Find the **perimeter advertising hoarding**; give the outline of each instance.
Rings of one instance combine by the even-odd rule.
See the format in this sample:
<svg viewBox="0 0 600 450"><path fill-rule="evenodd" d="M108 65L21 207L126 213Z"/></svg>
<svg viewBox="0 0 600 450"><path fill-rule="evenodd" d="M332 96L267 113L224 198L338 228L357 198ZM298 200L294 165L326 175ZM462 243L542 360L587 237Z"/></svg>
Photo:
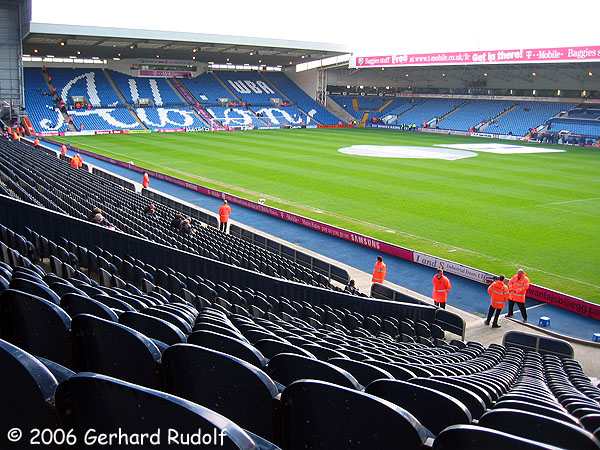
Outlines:
<svg viewBox="0 0 600 450"><path fill-rule="evenodd" d="M587 62L594 61L600 61L600 45L579 47L540 48L472 51L454 52L420 53L408 53L373 56L353 55L350 61L350 67L359 68L397 67L451 65L498 64Z"/></svg>

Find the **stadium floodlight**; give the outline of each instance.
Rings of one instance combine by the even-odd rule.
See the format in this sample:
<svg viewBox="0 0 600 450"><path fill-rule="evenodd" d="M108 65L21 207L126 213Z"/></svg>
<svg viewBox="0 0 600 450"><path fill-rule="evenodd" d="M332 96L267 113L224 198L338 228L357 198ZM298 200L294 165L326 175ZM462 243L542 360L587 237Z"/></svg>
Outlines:
<svg viewBox="0 0 600 450"><path fill-rule="evenodd" d="M192 56L192 59L195 60L196 60L196 56Z"/></svg>
<svg viewBox="0 0 600 450"><path fill-rule="evenodd" d="M160 58L160 56L158 55L156 55L156 58Z"/></svg>
<svg viewBox="0 0 600 450"><path fill-rule="evenodd" d="M255 55L254 54L254 52L252 51L248 54L251 56Z"/></svg>
<svg viewBox="0 0 600 450"><path fill-rule="evenodd" d="M532 72L532 76L535 77L537 75L536 72Z"/></svg>
<svg viewBox="0 0 600 450"><path fill-rule="evenodd" d="M386 90L389 90L390 88L390 86L386 86Z"/></svg>
<svg viewBox="0 0 600 450"><path fill-rule="evenodd" d="M483 74L485 78L486 77L488 76L488 73L485 73Z"/></svg>
<svg viewBox="0 0 600 450"><path fill-rule="evenodd" d="M405 73L405 77L409 77L409 76L408 72L406 75Z"/></svg>
<svg viewBox="0 0 600 450"><path fill-rule="evenodd" d="M259 59L258 62L259 64L262 63L262 60Z"/></svg>
<svg viewBox="0 0 600 450"><path fill-rule="evenodd" d="M193 53L197 53L198 52L198 48L194 48L192 51Z"/></svg>
<svg viewBox="0 0 600 450"><path fill-rule="evenodd" d="M591 76L589 77L593 76L593 72L589 71L588 74L588 76Z"/></svg>
<svg viewBox="0 0 600 450"><path fill-rule="evenodd" d="M446 73L442 73L442 77L446 77Z"/></svg>
<svg viewBox="0 0 600 450"><path fill-rule="evenodd" d="M349 85L347 85L346 88L349 89L352 87Z"/></svg>
<svg viewBox="0 0 600 450"><path fill-rule="evenodd" d="M34 49L33 51L34 53L38 53L38 49Z"/></svg>
<svg viewBox="0 0 600 450"><path fill-rule="evenodd" d="M61 41L60 42L60 46L65 46L66 44L67 43L63 40Z"/></svg>
<svg viewBox="0 0 600 450"><path fill-rule="evenodd" d="M380 69L383 71L386 69L383 67Z"/></svg>
<svg viewBox="0 0 600 450"><path fill-rule="evenodd" d="M76 55L81 55L81 51L78 50L76 53L78 54Z"/></svg>

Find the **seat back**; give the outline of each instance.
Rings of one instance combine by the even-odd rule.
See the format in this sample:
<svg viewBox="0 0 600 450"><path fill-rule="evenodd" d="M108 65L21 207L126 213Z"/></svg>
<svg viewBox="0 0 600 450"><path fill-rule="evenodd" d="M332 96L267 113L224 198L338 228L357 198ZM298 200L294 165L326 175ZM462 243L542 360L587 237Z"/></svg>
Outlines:
<svg viewBox="0 0 600 450"><path fill-rule="evenodd" d="M366 387L365 392L380 397L393 403L408 411L433 433L437 434L450 425L467 424L471 423L472 417L466 406L456 399L434 389L397 380L376 380Z"/></svg>
<svg viewBox="0 0 600 450"><path fill-rule="evenodd" d="M61 306L72 318L79 314L88 314L107 320L118 322L118 318L111 308L96 300L90 298L85 295L81 295L73 293L68 293L61 297Z"/></svg>
<svg viewBox="0 0 600 450"><path fill-rule="evenodd" d="M347 371L336 366L322 361L294 354L283 353L276 356L271 359L267 367L267 372L273 379L286 386L288 386L295 381L306 379L311 379L324 381L353 389L362 389L357 380Z"/></svg>
<svg viewBox="0 0 600 450"><path fill-rule="evenodd" d="M90 429L94 429L98 433L112 433L121 428L125 434L155 433L160 430L160 448L165 448L170 427L178 433L195 434L201 430L202 434L213 435L210 447L230 450L245 449L252 450L258 447L244 430L230 420L207 408L171 395L102 375L81 372L60 385L56 393L56 407L65 426L74 429L79 442L83 442L83 435ZM189 445L171 443L168 448L189 448ZM118 447L129 448L141 448L133 445L123 445ZM152 444L148 441L144 447L152 449Z"/></svg>
<svg viewBox="0 0 600 450"><path fill-rule="evenodd" d="M568 448L576 448L580 450L598 450L600 443L591 433L571 423L533 413L511 409L495 409L487 412L480 418L479 425L494 429L559 447Z"/></svg>
<svg viewBox="0 0 600 450"><path fill-rule="evenodd" d="M70 336L71 318L61 307L54 303L28 293L12 289L8 289L0 293L0 338L7 340L22 349L34 355L44 357L67 366L71 366L71 340Z"/></svg>
<svg viewBox="0 0 600 450"><path fill-rule="evenodd" d="M371 395L330 383L313 380L303 380L291 384L282 392L282 432L281 447L287 450L316 449L322 450L341 449L364 450L396 450L400 447L404 450L414 450L421 449L426 440L431 437L430 432L420 424L414 416L393 404Z"/></svg>
<svg viewBox="0 0 600 450"><path fill-rule="evenodd" d="M182 343L186 342L186 337L180 329L168 322L159 318L151 316L138 312L127 311L119 316L119 323L134 329L150 338L158 340L170 345L178 343Z"/></svg>
<svg viewBox="0 0 600 450"><path fill-rule="evenodd" d="M120 324L102 319L86 314L80 314L73 319L72 325L74 366L79 371L86 371L104 374L115 377L148 387L160 387L158 364L161 357L159 349L149 338L135 330Z"/></svg>
<svg viewBox="0 0 600 450"><path fill-rule="evenodd" d="M170 347L164 352L162 360L162 371L166 391L209 408L229 418L244 428L268 439L274 438L274 421L273 414L275 398L278 394L277 388L271 379L261 369L233 356L203 347L187 344L177 344Z"/></svg>
<svg viewBox="0 0 600 450"><path fill-rule="evenodd" d="M209 348L218 351L234 356L243 360L260 368L265 366L267 361L265 357L257 349L243 341L227 336L212 332L200 330L192 333L188 336L187 343Z"/></svg>
<svg viewBox="0 0 600 450"><path fill-rule="evenodd" d="M326 361L340 368L345 370L354 376L362 386L366 386L375 380L380 379L395 379L392 374L383 369L377 367L366 362L355 361L355 360L344 358L333 358Z"/></svg>

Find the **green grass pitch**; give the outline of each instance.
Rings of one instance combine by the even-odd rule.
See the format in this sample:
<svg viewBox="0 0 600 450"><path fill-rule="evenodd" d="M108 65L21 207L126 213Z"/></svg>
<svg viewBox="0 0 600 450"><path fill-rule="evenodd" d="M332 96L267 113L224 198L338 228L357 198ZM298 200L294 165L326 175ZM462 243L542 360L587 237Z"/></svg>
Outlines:
<svg viewBox="0 0 600 450"><path fill-rule="evenodd" d="M456 161L376 158L343 155L337 151L342 146L361 144L425 146L491 140L440 135L362 129L358 130L271 130L228 133L170 133L84 136L61 139L89 150L253 200L265 198L268 204L404 246L496 273L510 274L519 266L525 267L534 282L600 303L600 150L565 147L566 153L500 155L481 153L476 157Z"/></svg>

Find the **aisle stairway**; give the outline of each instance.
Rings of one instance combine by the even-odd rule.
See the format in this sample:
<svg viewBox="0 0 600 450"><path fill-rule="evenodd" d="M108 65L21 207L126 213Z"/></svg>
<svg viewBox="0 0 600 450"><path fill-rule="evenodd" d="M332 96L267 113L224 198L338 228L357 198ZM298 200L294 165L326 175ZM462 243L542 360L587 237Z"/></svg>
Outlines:
<svg viewBox="0 0 600 450"><path fill-rule="evenodd" d="M225 128L220 122L213 117L203 108L201 104L194 96L184 84L180 82L176 77L172 79L167 79L167 81L179 96L192 107L201 120L213 129L218 130L224 130Z"/></svg>
<svg viewBox="0 0 600 450"><path fill-rule="evenodd" d="M116 84L114 80L110 75L110 71L103 69L106 78L119 99L120 102L124 105L131 115L144 129L148 129L148 126L140 119L135 110L127 101L123 94Z"/></svg>
<svg viewBox="0 0 600 450"><path fill-rule="evenodd" d="M78 131L74 125L66 109L64 108L59 108L59 110L64 119L65 124L67 125L70 131L74 132ZM46 69L42 69L42 74L45 81L48 87L50 92L57 92L55 87L53 85L48 73Z"/></svg>

